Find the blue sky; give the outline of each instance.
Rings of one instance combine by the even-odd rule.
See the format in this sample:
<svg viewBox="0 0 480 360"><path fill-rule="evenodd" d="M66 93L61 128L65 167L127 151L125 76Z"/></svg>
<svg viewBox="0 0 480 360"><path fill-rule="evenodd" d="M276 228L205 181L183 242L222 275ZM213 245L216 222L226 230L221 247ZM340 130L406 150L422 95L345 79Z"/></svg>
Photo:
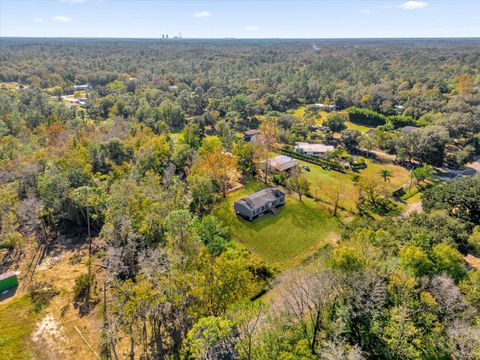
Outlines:
<svg viewBox="0 0 480 360"><path fill-rule="evenodd" d="M226 37L249 38L341 38L386 37L480 37L480 0L458 1L419 0L415 1L362 1L280 0L249 1L245 0L221 0L213 1L191 0L168 1L90 0L0 0L0 36L71 37L112 37L157 38L166 32L171 36L181 33L183 37L196 38L222 38Z"/></svg>

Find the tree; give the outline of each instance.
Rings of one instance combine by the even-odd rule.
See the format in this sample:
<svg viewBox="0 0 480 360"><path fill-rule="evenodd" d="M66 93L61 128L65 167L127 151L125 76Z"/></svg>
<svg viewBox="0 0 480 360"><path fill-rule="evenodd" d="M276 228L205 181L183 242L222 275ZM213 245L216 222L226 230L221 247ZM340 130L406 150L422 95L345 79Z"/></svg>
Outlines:
<svg viewBox="0 0 480 360"><path fill-rule="evenodd" d="M392 173L390 169L384 168L379 171L379 176L383 179L385 183L391 179L392 175Z"/></svg>
<svg viewBox="0 0 480 360"><path fill-rule="evenodd" d="M188 333L186 346L188 353L193 359L204 360L225 360L234 358L236 354L235 347L236 337L234 325L230 320L224 319L217 317L203 317L197 322Z"/></svg>
<svg viewBox="0 0 480 360"><path fill-rule="evenodd" d="M169 157L170 151L170 146L164 135L160 136L157 136L150 139L136 151L136 162L135 166L139 177L143 177L148 171L152 171L158 174L162 174L166 166L166 163Z"/></svg>
<svg viewBox="0 0 480 360"><path fill-rule="evenodd" d="M218 185L221 190L222 195L225 199L226 195L227 187L238 179L237 160L233 154L227 153L222 150L221 146L215 145L207 150L207 148L202 147L201 153L203 153L194 166L193 172L206 175L213 179Z"/></svg>
<svg viewBox="0 0 480 360"><path fill-rule="evenodd" d="M88 285L88 290L86 298L88 303L90 297L91 288L92 282L92 274L91 270L92 264L92 244L90 219L93 214L95 221L97 218L98 209L102 201L102 195L100 189L87 186L83 186L78 188L73 191L73 198L75 202L80 209L85 209L84 215L86 219L87 224L88 248L88 276L89 280Z"/></svg>
<svg viewBox="0 0 480 360"><path fill-rule="evenodd" d="M302 202L302 196L304 195L308 195L310 188L310 183L304 174L299 171L297 172L293 172L291 176L287 179L286 184L287 187L292 191L296 193L299 197L300 202Z"/></svg>
<svg viewBox="0 0 480 360"><path fill-rule="evenodd" d="M474 83L472 77L468 74L464 74L458 78L457 83L455 87L456 92L461 95L467 95L472 93L474 87Z"/></svg>
<svg viewBox="0 0 480 360"><path fill-rule="evenodd" d="M251 176L255 175L256 171L256 163L260 152L257 144L253 142L241 142L234 148L234 152L238 159L238 166L240 171L247 176Z"/></svg>
<svg viewBox="0 0 480 360"><path fill-rule="evenodd" d="M207 214L213 209L218 200L218 189L211 177L198 174L191 174L187 179L189 186L191 198L190 207L191 211L196 213L200 216Z"/></svg>
<svg viewBox="0 0 480 360"><path fill-rule="evenodd" d="M472 177L465 177L452 181L442 183L432 188L427 189L424 193L422 199L423 209L427 212L442 209L447 210L450 215L476 225L480 225L480 175L476 175Z"/></svg>
<svg viewBox="0 0 480 360"><path fill-rule="evenodd" d="M269 121L264 121L260 127L260 133L258 136L259 142L263 148L263 156L265 164L264 171L264 183L266 184L268 181L268 168L269 170L268 161L269 157L273 147L277 139L278 134L278 130L276 126L273 122Z"/></svg>
<svg viewBox="0 0 480 360"><path fill-rule="evenodd" d="M204 131L200 128L199 124L192 122L191 122L184 128L183 132L184 136L184 142L192 147L192 148L197 149L201 146L204 135Z"/></svg>
<svg viewBox="0 0 480 360"><path fill-rule="evenodd" d="M185 122L185 119L182 112L180 106L169 100L165 100L159 106L158 110L163 120L172 128L177 129L182 128Z"/></svg>
<svg viewBox="0 0 480 360"><path fill-rule="evenodd" d="M411 175L411 179L415 179L418 185L423 181L428 179L432 177L434 171L432 166L426 164L421 167L419 167L412 171Z"/></svg>
<svg viewBox="0 0 480 360"><path fill-rule="evenodd" d="M330 131L334 133L336 132L340 132L346 128L345 122L348 120L348 114L344 112L333 112L328 114L327 118L328 119L323 122L323 126L324 126L328 127Z"/></svg>
<svg viewBox="0 0 480 360"><path fill-rule="evenodd" d="M357 130L350 130L346 129L348 130L343 130L341 133L341 140L347 151L355 151L357 150L362 136L361 134L362 133Z"/></svg>

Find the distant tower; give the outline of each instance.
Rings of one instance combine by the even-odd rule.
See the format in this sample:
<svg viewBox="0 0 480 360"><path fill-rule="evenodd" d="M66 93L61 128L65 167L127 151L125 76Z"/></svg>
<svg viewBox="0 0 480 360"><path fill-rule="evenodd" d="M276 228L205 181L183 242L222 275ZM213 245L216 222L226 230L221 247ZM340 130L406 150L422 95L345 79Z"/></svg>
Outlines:
<svg viewBox="0 0 480 360"><path fill-rule="evenodd" d="M165 34L162 34L162 39L165 39Z"/></svg>
<svg viewBox="0 0 480 360"><path fill-rule="evenodd" d="M167 33L165 36L166 36L166 39L170 38L169 37Z"/></svg>
<svg viewBox="0 0 480 360"><path fill-rule="evenodd" d="M181 38L182 40L182 34L180 31L178 36L180 40Z"/></svg>

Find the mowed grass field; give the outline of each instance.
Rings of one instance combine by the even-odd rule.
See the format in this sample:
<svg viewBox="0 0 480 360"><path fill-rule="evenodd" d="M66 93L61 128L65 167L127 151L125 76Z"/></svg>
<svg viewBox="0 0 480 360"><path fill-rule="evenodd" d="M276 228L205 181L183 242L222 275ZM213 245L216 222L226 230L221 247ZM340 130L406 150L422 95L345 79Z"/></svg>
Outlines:
<svg viewBox="0 0 480 360"><path fill-rule="evenodd" d="M352 180L352 173L342 173L331 170L325 170L319 166L298 160L301 165L308 165L311 171L305 172L306 176L311 183L310 188L312 195L329 204L333 204L336 196L336 192L340 191L339 205L344 208L350 211L355 211L357 201L359 194L359 190L361 182L376 182L390 194L396 189L409 181L409 172L402 167L390 164L382 164L366 159L367 164L367 168L359 171L360 181L357 185ZM385 183L379 175L380 170L385 168L389 169L392 173L392 178Z"/></svg>
<svg viewBox="0 0 480 360"><path fill-rule="evenodd" d="M369 130L370 129L375 129L375 126L371 126L363 124L354 123L350 121L346 121L345 124L348 130L357 130L361 132L365 132ZM293 114L298 118L302 120L305 112L305 106L301 106L297 108L292 110L288 111ZM327 119L328 113L329 112L323 111L319 113L319 116L315 121L317 125L322 125L325 120Z"/></svg>
<svg viewBox="0 0 480 360"><path fill-rule="evenodd" d="M213 213L227 225L232 239L241 246L246 248L265 262L283 269L297 263L326 243L334 241L337 237L340 227L338 220L312 200L304 198L302 204L294 194L287 194L286 205L278 209L278 214L267 213L251 222L236 215L233 208L234 201L261 189L265 186L255 181L249 181L243 189L229 195L226 200L215 209Z"/></svg>
<svg viewBox="0 0 480 360"><path fill-rule="evenodd" d="M21 296L16 298L7 300L3 303L0 303L0 317L1 321L0 332L0 359L9 360L22 360L38 358L38 354L34 354L35 345L31 339L31 335L34 330L36 320L36 316L34 315L31 302L26 296Z"/></svg>

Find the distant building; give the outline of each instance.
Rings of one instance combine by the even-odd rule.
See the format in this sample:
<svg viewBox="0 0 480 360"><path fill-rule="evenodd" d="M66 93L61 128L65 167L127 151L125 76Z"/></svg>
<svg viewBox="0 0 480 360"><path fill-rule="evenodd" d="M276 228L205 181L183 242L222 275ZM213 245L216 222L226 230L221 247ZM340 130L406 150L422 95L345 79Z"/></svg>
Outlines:
<svg viewBox="0 0 480 360"><path fill-rule="evenodd" d="M418 129L418 127L412 126L406 126L402 128L401 127L402 132L407 133L411 133L417 129Z"/></svg>
<svg viewBox="0 0 480 360"><path fill-rule="evenodd" d="M331 112L336 110L336 105L328 105L321 103L316 103L314 105L324 111Z"/></svg>
<svg viewBox="0 0 480 360"><path fill-rule="evenodd" d="M255 130L248 130L244 132L244 140L247 141L251 141L255 142L257 135L261 132L258 130L253 129Z"/></svg>
<svg viewBox="0 0 480 360"><path fill-rule="evenodd" d="M276 208L285 204L285 194L277 188L267 188L234 202L234 209L237 214L251 221L255 218L269 211L275 213L275 208Z"/></svg>
<svg viewBox="0 0 480 360"><path fill-rule="evenodd" d="M87 84L84 84L80 85L75 85L74 87L74 91L86 91L90 90L90 86Z"/></svg>
<svg viewBox="0 0 480 360"><path fill-rule="evenodd" d="M267 164L269 170L277 173L288 172L297 167L300 164L296 160L288 156L284 155L281 155L274 157L260 163L260 168L263 170Z"/></svg>
<svg viewBox="0 0 480 360"><path fill-rule="evenodd" d="M400 105L395 105L394 108L399 111L403 111L405 108L404 106Z"/></svg>
<svg viewBox="0 0 480 360"><path fill-rule="evenodd" d="M321 132L324 133L328 132L331 130L327 127L322 125L317 125L315 126L314 127L315 131Z"/></svg>
<svg viewBox="0 0 480 360"><path fill-rule="evenodd" d="M294 150L299 153L301 153L307 155L319 157L323 155L327 152L329 151L333 151L335 149L334 146L321 144L317 144L302 142L296 142L295 145Z"/></svg>

